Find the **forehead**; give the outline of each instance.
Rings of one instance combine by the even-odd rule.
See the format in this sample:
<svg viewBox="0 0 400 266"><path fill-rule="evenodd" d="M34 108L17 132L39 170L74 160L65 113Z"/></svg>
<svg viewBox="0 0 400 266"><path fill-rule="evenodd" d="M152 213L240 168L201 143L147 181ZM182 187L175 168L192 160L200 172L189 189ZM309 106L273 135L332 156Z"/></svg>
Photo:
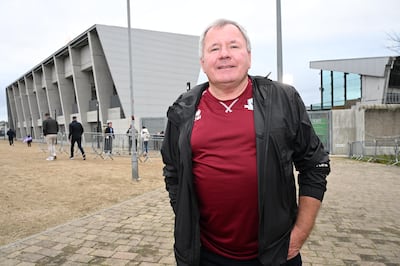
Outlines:
<svg viewBox="0 0 400 266"><path fill-rule="evenodd" d="M209 29L205 37L205 42L211 42L213 43L220 40L236 41L240 40L244 41L244 37L240 30L234 25L230 24L226 24L228 25L213 27Z"/></svg>

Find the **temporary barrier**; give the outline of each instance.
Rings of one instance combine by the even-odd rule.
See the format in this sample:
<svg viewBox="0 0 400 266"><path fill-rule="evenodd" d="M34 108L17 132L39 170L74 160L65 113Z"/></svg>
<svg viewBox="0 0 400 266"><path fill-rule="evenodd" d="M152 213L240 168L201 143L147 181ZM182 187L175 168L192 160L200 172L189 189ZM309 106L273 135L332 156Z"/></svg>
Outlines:
<svg viewBox="0 0 400 266"><path fill-rule="evenodd" d="M85 149L85 153L90 153L90 151L95 154L95 158L112 159L116 156L131 156L132 146L131 136L127 134L97 133L85 132L82 137L82 147ZM164 137L161 135L151 135L150 139L148 142L148 153L144 153L144 144L140 136L135 141L137 149L136 149L139 161L144 162L153 157L159 157L162 144ZM57 140L57 152L70 154L70 142L66 133L58 133ZM42 134L39 140L39 149L44 152L48 151L46 140ZM76 144L74 152L75 154L80 152Z"/></svg>
<svg viewBox="0 0 400 266"><path fill-rule="evenodd" d="M359 160L375 161L378 160L385 161L389 164L396 165L400 163L399 159L399 155L400 137L388 137L384 138L374 138L369 140L361 141L357 141L350 143L350 152L349 157Z"/></svg>

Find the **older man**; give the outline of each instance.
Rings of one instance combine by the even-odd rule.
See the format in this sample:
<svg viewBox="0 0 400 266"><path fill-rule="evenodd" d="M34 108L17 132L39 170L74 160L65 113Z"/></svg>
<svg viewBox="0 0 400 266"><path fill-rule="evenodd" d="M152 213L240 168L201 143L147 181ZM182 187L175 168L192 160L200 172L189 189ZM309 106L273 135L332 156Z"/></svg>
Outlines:
<svg viewBox="0 0 400 266"><path fill-rule="evenodd" d="M312 230L326 187L326 177L330 171L328 154L314 131L301 98L293 87L261 77L249 76L248 71L251 66L251 45L245 30L238 23L227 20L218 20L206 29L200 39L200 63L210 82L199 85L180 96L168 111L168 121L162 151L166 186L175 215L175 255L178 265L301 265L300 249ZM299 197L297 202L293 165L299 172Z"/></svg>

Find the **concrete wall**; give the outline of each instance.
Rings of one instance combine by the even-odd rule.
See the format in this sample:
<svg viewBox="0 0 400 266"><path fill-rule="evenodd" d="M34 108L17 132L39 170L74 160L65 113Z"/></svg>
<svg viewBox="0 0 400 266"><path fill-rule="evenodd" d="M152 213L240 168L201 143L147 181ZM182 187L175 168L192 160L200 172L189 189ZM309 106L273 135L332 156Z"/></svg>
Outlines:
<svg viewBox="0 0 400 266"><path fill-rule="evenodd" d="M385 84L386 80L384 77L378 78L379 77L362 76L362 102L366 104L381 104L385 90Z"/></svg>
<svg viewBox="0 0 400 266"><path fill-rule="evenodd" d="M398 109L369 109L365 110L365 131L366 139L379 138L394 136L400 136L400 108Z"/></svg>
<svg viewBox="0 0 400 266"><path fill-rule="evenodd" d="M341 155L349 153L349 143L350 143L356 140L356 131L355 110L353 109L347 109L343 110L334 110L331 112L332 122L331 136L332 144L332 148L331 153L334 154L341 154Z"/></svg>
<svg viewBox="0 0 400 266"><path fill-rule="evenodd" d="M332 147L331 154L342 155L349 155L350 142L361 141L371 141L375 139L400 137L400 105L396 104L386 105L382 104L376 105L370 105L358 103L350 109L338 110L332 110L331 116L332 118L331 131Z"/></svg>

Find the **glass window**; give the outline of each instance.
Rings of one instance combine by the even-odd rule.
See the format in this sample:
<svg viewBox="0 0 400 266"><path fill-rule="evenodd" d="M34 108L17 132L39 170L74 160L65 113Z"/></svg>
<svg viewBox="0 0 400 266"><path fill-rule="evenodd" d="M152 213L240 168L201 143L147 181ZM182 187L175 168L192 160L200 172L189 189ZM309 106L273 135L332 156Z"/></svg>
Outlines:
<svg viewBox="0 0 400 266"><path fill-rule="evenodd" d="M322 96L322 104L323 108L331 108L331 72L329 71L323 71L322 74L322 91L323 89Z"/></svg>
<svg viewBox="0 0 400 266"><path fill-rule="evenodd" d="M360 75L350 73L346 75L347 83L347 100L352 100L356 99L361 98L361 80Z"/></svg>
<svg viewBox="0 0 400 266"><path fill-rule="evenodd" d="M342 72L333 72L333 98L334 96L333 105L336 106L343 106L345 103L344 90L345 92L344 85L344 73Z"/></svg>

